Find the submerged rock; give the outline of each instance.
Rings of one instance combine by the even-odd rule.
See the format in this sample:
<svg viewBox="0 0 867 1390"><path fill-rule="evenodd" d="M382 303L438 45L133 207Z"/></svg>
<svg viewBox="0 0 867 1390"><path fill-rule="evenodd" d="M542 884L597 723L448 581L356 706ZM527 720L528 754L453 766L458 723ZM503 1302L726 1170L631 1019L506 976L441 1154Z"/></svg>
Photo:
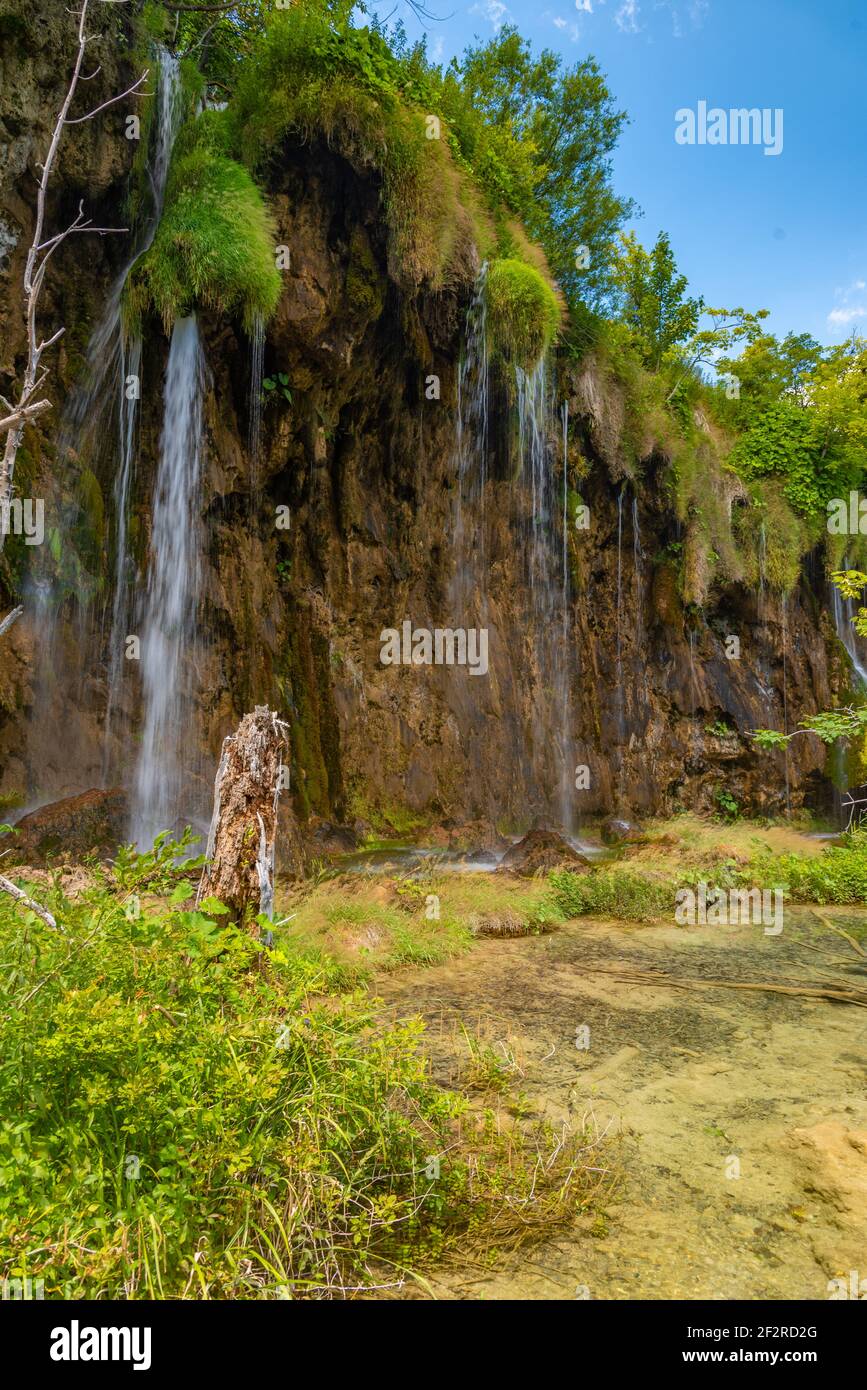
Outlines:
<svg viewBox="0 0 867 1390"><path fill-rule="evenodd" d="M50 803L23 817L15 826L16 834L11 838L9 862L39 865L51 860L75 860L91 853L112 854L124 840L127 816L127 796L121 788L94 789Z"/></svg>
<svg viewBox="0 0 867 1390"><path fill-rule="evenodd" d="M527 877L565 865L572 867L576 865L589 866L587 858L578 852L556 831L542 828L534 828L506 852L500 864L498 872L504 871Z"/></svg>

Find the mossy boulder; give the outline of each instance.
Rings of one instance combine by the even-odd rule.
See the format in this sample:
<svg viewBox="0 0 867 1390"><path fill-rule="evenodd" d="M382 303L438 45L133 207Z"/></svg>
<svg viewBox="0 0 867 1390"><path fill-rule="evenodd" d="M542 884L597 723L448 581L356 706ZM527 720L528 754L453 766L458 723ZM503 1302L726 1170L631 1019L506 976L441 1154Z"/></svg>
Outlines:
<svg viewBox="0 0 867 1390"><path fill-rule="evenodd" d="M530 370L551 346L560 327L561 308L553 288L536 268L518 259L505 258L494 261L488 269L485 288L489 344L492 350L508 357L525 370Z"/></svg>

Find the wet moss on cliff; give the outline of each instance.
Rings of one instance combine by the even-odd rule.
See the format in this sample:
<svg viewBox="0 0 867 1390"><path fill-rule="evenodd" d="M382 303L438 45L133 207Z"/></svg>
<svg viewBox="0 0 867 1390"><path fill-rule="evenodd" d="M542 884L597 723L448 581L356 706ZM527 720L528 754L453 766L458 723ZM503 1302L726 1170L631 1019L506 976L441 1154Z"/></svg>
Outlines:
<svg viewBox="0 0 867 1390"><path fill-rule="evenodd" d="M340 819L344 812L337 716L332 694L328 639L324 635L299 622L289 636L283 667L278 683L289 714L292 759L292 792L298 814L306 819L313 814Z"/></svg>
<svg viewBox="0 0 867 1390"><path fill-rule="evenodd" d="M385 301L385 291L383 281L367 235L363 228L355 227L351 234L349 250L349 263L346 275L345 288L348 307L352 313L362 315L369 320L377 320L382 313Z"/></svg>
<svg viewBox="0 0 867 1390"><path fill-rule="evenodd" d="M270 319L279 299L282 283L275 259L276 234L273 221L261 193L246 168L219 150L222 123L209 119L202 122L200 129L177 150L170 173L164 211L153 243L131 273L126 292L127 315L135 321L149 308L159 313L168 332L173 322L200 307L212 308L226 316L239 316L249 331L258 318Z"/></svg>

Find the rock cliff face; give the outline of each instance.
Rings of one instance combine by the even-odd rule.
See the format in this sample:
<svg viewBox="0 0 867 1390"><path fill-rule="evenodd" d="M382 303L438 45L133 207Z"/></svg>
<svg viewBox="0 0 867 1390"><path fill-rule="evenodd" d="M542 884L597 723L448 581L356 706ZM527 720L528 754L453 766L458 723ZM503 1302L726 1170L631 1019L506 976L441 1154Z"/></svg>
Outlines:
<svg viewBox="0 0 867 1390"><path fill-rule="evenodd" d="M457 546L457 370L472 285L457 284L438 296L411 296L390 278L375 176L361 175L324 147L288 147L273 169L268 189L290 260L279 310L267 333L264 374L289 389L266 392L257 466L247 449L251 347L235 324L201 319L211 377L205 401L202 565L195 664L196 710L187 736L188 815L206 818L220 741L257 702L280 710L291 726L295 809L337 821L386 821L403 831L415 822L493 820L518 828L538 816L561 818L567 782L569 816L712 807L722 787L743 807L766 812L830 799L824 751L813 738L795 741L786 760L754 752L747 734L754 726L781 726L828 704L849 680L845 656L829 621L820 560L810 563L788 602L733 586L715 593L703 611L683 609L675 566L679 532L665 489L666 459L650 453L635 484L625 480L619 455L617 406L590 362L558 365L549 429L551 468L561 477L561 409L568 402L570 463L580 456L590 525L568 540L566 610L543 638L564 680L556 690L540 653L539 606L525 568L529 497L516 473L517 410L505 376L492 375L483 516L474 512L476 547ZM0 795L34 800L108 782L129 787L139 721L140 684L132 662L105 749L114 449L57 449L63 399L123 248L81 239L59 256L43 313L69 325L70 341L57 363L57 410L41 431L28 431L22 477L49 500L46 527L59 551L76 550L77 567L47 608L26 576L40 570L31 555L5 557L6 600L23 587L28 615L5 637L0 658ZM33 168L58 99L60 10L52 5L43 47L4 29L4 78L25 44L11 92L5 86L2 139L7 181L0 216L18 240L5 260L3 368L8 374L18 348L20 253L28 230ZM90 128L61 166L56 217L87 188L95 213L119 206L131 157L119 118ZM153 321L145 333L140 437L129 534L144 584L167 340ZM487 628L490 671L477 677L465 666L382 665L380 634L407 619L417 628ZM124 78L117 42L107 40L106 89ZM13 130L17 108L29 111L27 129ZM549 563L563 565L556 532ZM430 377L440 381L440 399L429 399Z"/></svg>

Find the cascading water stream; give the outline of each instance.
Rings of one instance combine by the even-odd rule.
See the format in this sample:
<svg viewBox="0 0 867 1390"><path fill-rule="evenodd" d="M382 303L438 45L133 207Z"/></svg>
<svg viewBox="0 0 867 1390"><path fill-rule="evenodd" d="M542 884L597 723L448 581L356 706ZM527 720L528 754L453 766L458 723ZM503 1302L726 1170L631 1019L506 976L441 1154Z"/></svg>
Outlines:
<svg viewBox="0 0 867 1390"><path fill-rule="evenodd" d="M636 647L640 655L640 651L642 643L642 636L643 562L644 557L641 540L639 511L637 491L634 491L632 501L633 555L633 560L635 591L635 621Z"/></svg>
<svg viewBox="0 0 867 1390"><path fill-rule="evenodd" d="M153 151L147 167L151 196L147 217L140 224L131 255L111 287L104 310L88 344L85 373L72 394L61 429L61 447L93 455L98 452L106 411L116 412L116 462L112 469L115 528L114 582L111 610L107 688L103 743L103 781L110 780L113 758L112 727L125 672L124 641L129 630L130 596L134 576L129 549L128 517L130 493L135 473L138 406L140 395L142 344L139 334L127 332L123 319L123 293L131 269L152 244L163 209L168 172L182 114L182 98L178 58L161 45L155 45L154 55L157 71Z"/></svg>
<svg viewBox="0 0 867 1390"><path fill-rule="evenodd" d="M109 649L108 685L104 731L103 762L103 779L108 782L111 765L111 738L113 717L122 682L124 654L124 639L128 631L129 595L133 575L128 543L128 504L135 462L138 391L128 397L126 391L122 389L119 416L119 464L114 483L115 529L115 576ZM135 382L140 381L142 345L140 336L136 335L126 343L121 342L120 376L122 384L128 380Z"/></svg>
<svg viewBox="0 0 867 1390"><path fill-rule="evenodd" d="M454 521L454 548L456 567L452 587L452 601L458 613L465 612L471 601L476 577L480 579L479 589L483 607L486 600L486 542L485 487L487 471L489 368L485 288L487 267L487 262L481 266L467 314L465 347L458 370L456 427L454 457L457 480Z"/></svg>
<svg viewBox="0 0 867 1390"><path fill-rule="evenodd" d="M788 620L787 597L784 591L781 597L782 637L783 659L783 732L788 734L788 661L787 657L788 639ZM788 743L783 746L785 784L786 806L787 816L791 811Z"/></svg>
<svg viewBox="0 0 867 1390"><path fill-rule="evenodd" d="M518 439L521 452L524 487L530 498L527 552L528 589L530 597L530 615L540 687L534 702L534 740L537 750L545 749L546 732L555 731L559 763L558 788L546 798L558 815L563 829L569 832L572 822L570 738L570 697L568 675L568 571L566 546L562 550L562 570L556 559L559 501L555 487L552 406L548 391L546 365L543 358L529 374L515 367L518 407ZM564 415L564 475L566 470L566 427Z"/></svg>
<svg viewBox="0 0 867 1390"><path fill-rule="evenodd" d="M187 706L191 692L189 679L199 588L198 502L201 465L202 405L205 380L205 366L196 317L177 320L173 330L165 380L164 419L153 501L149 576L142 620L141 664L143 692L142 742L135 779L132 834L140 849L149 848L158 831L175 828L190 799L185 796L184 751L190 740Z"/></svg>
<svg viewBox="0 0 867 1390"><path fill-rule="evenodd" d="M111 626L101 757L104 783L115 773L112 734L125 667L123 642L129 630L129 597L134 577L130 556L127 518L130 491L135 473L142 345L139 337L127 331L123 314L123 293L130 270L152 243L162 211L169 165L182 114L178 59L159 44L152 50L156 90L151 152L146 168L151 192L146 215L139 221L128 258L110 288L104 308L88 343L84 372L67 400L58 435L59 456L70 454L95 474L113 479L115 540L114 553L114 583L111 601L102 618ZM39 596L38 605L29 611L37 650L35 704L45 712L45 735L39 737L45 763L67 764L69 739L75 736L67 723L69 715L56 705L51 675L61 637L59 605L67 586L57 580L58 563L35 562L30 583ZM88 616L97 591L80 565L76 572L77 604L65 624L78 623L74 649L77 668L76 714L93 707L93 671L102 654L93 641L93 625ZM70 504L58 497L57 512Z"/></svg>
<svg viewBox="0 0 867 1390"><path fill-rule="evenodd" d="M616 620L616 702L618 733L622 751L622 746L625 734L625 698L623 675L622 644L622 548L624 483L618 494L617 505L617 595Z"/></svg>
<svg viewBox="0 0 867 1390"><path fill-rule="evenodd" d="M852 620L854 613L854 605L851 599L844 600L836 586L832 584L832 608L837 636L847 651L860 689L867 691L867 667L858 652L856 635ZM847 568L845 558L841 565L842 570Z"/></svg>
<svg viewBox="0 0 867 1390"><path fill-rule="evenodd" d="M250 403L249 408L248 443L251 465L251 494L254 499L257 491L257 472L260 444L264 366L265 325L263 316L260 314L255 317L251 339Z"/></svg>
<svg viewBox="0 0 867 1390"><path fill-rule="evenodd" d="M157 51L159 73L154 158L148 168L152 194L152 208L133 256L120 279L108 311L117 317L117 349L120 383L120 464L116 472L114 492L115 514L115 580L109 648L110 652L104 740L104 777L106 781L110 772L112 719L122 686L124 671L124 641L129 628L130 602L133 575L128 543L128 517L130 493L134 475L137 444L136 430L142 348L140 335L133 336L127 341L121 320L121 298L126 279L135 262L151 246L162 213L169 167L182 112L179 60L160 45Z"/></svg>
<svg viewBox="0 0 867 1390"><path fill-rule="evenodd" d="M561 591L563 652L567 651L569 622L569 576L568 553L568 443L569 409L568 400L564 400L562 407L562 472L562 584ZM564 684L564 697L562 726L564 742L568 739L568 717L569 689L567 680Z"/></svg>

